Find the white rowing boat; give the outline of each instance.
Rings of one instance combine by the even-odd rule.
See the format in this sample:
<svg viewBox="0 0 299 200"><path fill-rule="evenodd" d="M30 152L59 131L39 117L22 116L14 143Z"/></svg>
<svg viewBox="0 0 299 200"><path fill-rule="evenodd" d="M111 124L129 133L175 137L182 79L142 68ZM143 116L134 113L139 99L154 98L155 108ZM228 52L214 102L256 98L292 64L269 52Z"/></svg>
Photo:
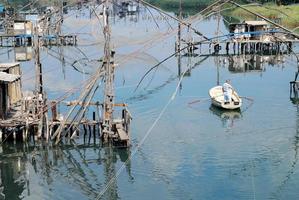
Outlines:
<svg viewBox="0 0 299 200"><path fill-rule="evenodd" d="M236 91L233 91L232 96L232 101L229 101L231 102L225 104L224 98L224 94L222 88L222 86L215 86L209 90L209 94L211 98L212 103L213 105L224 109L228 109L231 110L240 108L242 104L242 100L238 95Z"/></svg>

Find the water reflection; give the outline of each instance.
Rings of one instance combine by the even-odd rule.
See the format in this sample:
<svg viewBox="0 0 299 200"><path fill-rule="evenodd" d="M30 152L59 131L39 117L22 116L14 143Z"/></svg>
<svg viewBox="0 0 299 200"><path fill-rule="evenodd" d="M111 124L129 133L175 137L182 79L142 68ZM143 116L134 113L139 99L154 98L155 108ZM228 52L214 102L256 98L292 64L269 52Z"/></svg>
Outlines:
<svg viewBox="0 0 299 200"><path fill-rule="evenodd" d="M98 195L99 191L103 189L116 174L115 168L117 164L125 162L130 156L130 149L117 149L109 147L101 147L97 145L90 145L84 144L75 146L70 144L68 145L53 147L46 144L11 144L7 143L2 146L0 155L1 159L0 166L1 171L0 184L0 198L11 199L21 199L25 197L33 198L36 195L49 195L44 193L38 194L34 193L39 187L43 188L47 188L53 193L59 195L63 199L67 197L66 193L64 197L57 188L57 184L66 183L64 187L68 188L68 184L75 188L79 188L78 193L86 198L94 199ZM109 188L105 194L106 199L119 199L116 180ZM129 178L132 179L131 172L131 164L127 161L126 168Z"/></svg>
<svg viewBox="0 0 299 200"><path fill-rule="evenodd" d="M277 54L279 55L257 55L253 54L247 55L244 54L240 55L235 55L229 56L223 60L224 63L228 63L228 70L231 72L239 73L240 72L262 72L266 70L265 67L266 64L274 66L278 65L282 65L285 61L285 55Z"/></svg>
<svg viewBox="0 0 299 200"><path fill-rule="evenodd" d="M20 47L15 47L14 49L15 57L15 61L28 61L32 59L33 57L33 50L31 46L24 46Z"/></svg>
<svg viewBox="0 0 299 200"><path fill-rule="evenodd" d="M227 110L218 108L212 105L211 105L209 109L215 115L219 117L222 123L222 126L225 128L233 128L236 120L237 120L243 117L242 116L240 109L234 110Z"/></svg>
<svg viewBox="0 0 299 200"><path fill-rule="evenodd" d="M113 0L112 3L112 10L114 18L116 16L117 16L121 19L122 18L126 18L124 17L129 16L130 21L132 21L137 22L138 18L139 10L140 12L140 7L139 3L138 3L134 1L119 1Z"/></svg>

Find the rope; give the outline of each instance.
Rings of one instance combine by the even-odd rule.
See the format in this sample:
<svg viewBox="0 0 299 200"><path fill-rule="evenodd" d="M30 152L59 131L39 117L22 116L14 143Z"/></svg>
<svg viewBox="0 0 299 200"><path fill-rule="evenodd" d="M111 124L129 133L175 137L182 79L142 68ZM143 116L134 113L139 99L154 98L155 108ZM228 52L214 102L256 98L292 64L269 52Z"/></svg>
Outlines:
<svg viewBox="0 0 299 200"><path fill-rule="evenodd" d="M184 76L188 70L187 68L182 74L180 77L180 79L175 89L175 90L164 107L163 108L154 122L150 127L140 142L139 142L129 158L123 163L117 172L109 181L106 185L100 192L98 196L97 195L96 200L99 200L112 185L113 183L119 176L131 159L135 156L137 152L141 147L149 136L154 128L157 124L167 109L170 104L175 98L177 94L179 87L184 77Z"/></svg>

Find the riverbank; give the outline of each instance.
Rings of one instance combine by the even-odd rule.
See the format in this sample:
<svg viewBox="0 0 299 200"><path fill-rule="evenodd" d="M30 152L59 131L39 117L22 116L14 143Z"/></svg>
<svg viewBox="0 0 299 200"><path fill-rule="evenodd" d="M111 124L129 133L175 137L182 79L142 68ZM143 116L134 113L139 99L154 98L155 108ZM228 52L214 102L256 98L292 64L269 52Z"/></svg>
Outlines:
<svg viewBox="0 0 299 200"><path fill-rule="evenodd" d="M246 8L250 10L251 11L261 14L266 17L274 21L279 23L284 26L294 30L299 31L299 4L290 5L282 6L284 5L278 6L275 4L262 4L264 5L259 5L247 6ZM240 8L237 8L232 10L223 12L224 17L231 17L238 21L249 20L256 20L256 16L253 15L245 11Z"/></svg>

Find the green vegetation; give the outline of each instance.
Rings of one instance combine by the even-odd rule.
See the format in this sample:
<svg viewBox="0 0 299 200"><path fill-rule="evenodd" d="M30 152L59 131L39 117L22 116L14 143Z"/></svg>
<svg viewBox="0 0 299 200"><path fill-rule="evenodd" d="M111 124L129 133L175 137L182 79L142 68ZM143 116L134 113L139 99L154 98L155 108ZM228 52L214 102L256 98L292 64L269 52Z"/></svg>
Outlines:
<svg viewBox="0 0 299 200"><path fill-rule="evenodd" d="M214 1L215 0L182 0L182 5L183 9L189 9L193 10L197 9L199 12L201 9L202 8L208 6L208 5ZM146 1L163 9L168 10L174 9L178 9L179 7L180 0L146 0Z"/></svg>
<svg viewBox="0 0 299 200"><path fill-rule="evenodd" d="M258 13L272 20L277 22L286 27L293 29L299 29L299 4L288 5L284 6L285 5L278 6L274 4L264 4L261 6L247 6L246 8L250 10L251 11ZM236 9L229 11L231 12L226 12L223 14L227 17L232 17L236 19L238 19L238 21L249 20L256 20L256 16L253 15L245 11L240 8L236 8Z"/></svg>

